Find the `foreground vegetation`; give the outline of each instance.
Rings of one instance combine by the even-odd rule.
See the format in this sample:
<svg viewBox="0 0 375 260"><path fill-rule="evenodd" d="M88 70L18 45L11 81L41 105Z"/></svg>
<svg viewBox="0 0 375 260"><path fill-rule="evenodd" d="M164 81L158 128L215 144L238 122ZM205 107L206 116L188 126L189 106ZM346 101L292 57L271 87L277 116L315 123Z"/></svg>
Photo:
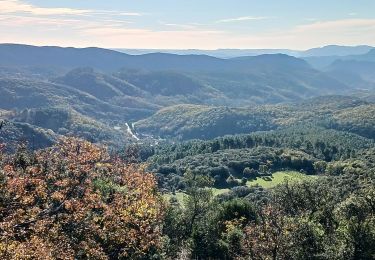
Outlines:
<svg viewBox="0 0 375 260"><path fill-rule="evenodd" d="M274 173L273 184L288 175L299 181L284 181L277 185L268 185L267 190L258 185L236 186L223 193L210 189L215 180L209 176L192 171L184 172L185 194L179 201L170 196L166 201L158 191L158 179L152 174L146 173L141 165L130 164L116 157L110 157L104 148L76 139L63 139L53 147L35 152L30 152L20 145L15 154L1 156L0 229L0 255L2 259L214 259L372 259L375 255L375 188L374 178L375 154L373 149L365 151L358 157L347 159L338 172L325 169L326 178L306 178L303 174L292 172Z"/></svg>
<svg viewBox="0 0 375 260"><path fill-rule="evenodd" d="M0 231L0 258L5 259L112 259L141 258L159 249L161 242L161 227L164 208L161 198L156 191L155 180L151 174L144 173L141 168L125 164L120 161L109 158L105 150L92 144L74 139L64 139L54 147L29 154L23 147L19 148L16 154L9 156L3 155L1 159Z"/></svg>

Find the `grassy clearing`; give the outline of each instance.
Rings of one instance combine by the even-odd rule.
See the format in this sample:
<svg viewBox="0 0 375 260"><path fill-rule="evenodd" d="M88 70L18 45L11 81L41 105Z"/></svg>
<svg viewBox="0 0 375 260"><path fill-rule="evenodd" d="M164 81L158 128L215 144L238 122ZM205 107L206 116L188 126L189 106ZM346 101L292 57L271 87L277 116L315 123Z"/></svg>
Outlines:
<svg viewBox="0 0 375 260"><path fill-rule="evenodd" d="M268 177L272 180L266 180L266 178L257 178L256 180L252 180L247 182L247 186L251 186L258 185L262 186L264 188L271 188L280 184L288 180L290 182L295 182L307 180L315 178L317 178L317 176L306 175L298 172L292 171L279 171L281 172L277 172L273 173L272 177Z"/></svg>
<svg viewBox="0 0 375 260"><path fill-rule="evenodd" d="M228 189L223 189L211 188L212 191L214 196L216 196L230 191L230 189L226 188Z"/></svg>
<svg viewBox="0 0 375 260"><path fill-rule="evenodd" d="M184 200L184 197L188 196L185 193L181 192L177 192L174 194L169 193L164 195L164 197L166 200L170 200L173 197L175 197L180 204L182 204ZM224 189L210 188L214 196L216 196L224 193L229 192L230 189Z"/></svg>
<svg viewBox="0 0 375 260"><path fill-rule="evenodd" d="M179 203L182 203L186 194L182 192L176 192L175 194L169 193L167 193L163 195L164 199L168 201L172 198L175 197Z"/></svg>
<svg viewBox="0 0 375 260"><path fill-rule="evenodd" d="M295 182L313 179L318 177L316 176L306 175L299 172L293 171L282 171L273 173L272 178L271 176L269 181L264 178L257 178L256 180L252 180L247 182L247 186L251 186L258 185L262 186L264 188L271 188L283 183L287 180L290 182ZM174 195L170 193L164 195L165 199L169 200L170 198L175 197L180 204L182 204L186 195L185 193L181 192L176 192ZM227 188L225 189L211 188L214 196L215 196L231 191Z"/></svg>

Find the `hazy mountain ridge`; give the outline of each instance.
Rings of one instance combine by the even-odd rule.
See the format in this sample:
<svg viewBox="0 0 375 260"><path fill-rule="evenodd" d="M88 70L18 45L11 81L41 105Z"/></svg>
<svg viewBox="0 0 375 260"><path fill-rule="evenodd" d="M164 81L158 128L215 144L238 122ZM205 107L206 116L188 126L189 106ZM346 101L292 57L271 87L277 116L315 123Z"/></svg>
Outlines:
<svg viewBox="0 0 375 260"><path fill-rule="evenodd" d="M345 55L327 55L321 56L319 55L300 57L305 60L314 67L317 68L324 68L330 65L336 61L339 60L347 60L364 61L375 62L375 48L373 47L369 47L368 49L366 48L362 50L368 50L368 51L361 53L354 53L354 54L349 52Z"/></svg>
<svg viewBox="0 0 375 260"><path fill-rule="evenodd" d="M185 55L206 55L213 56L219 58L232 58L246 56L255 56L265 54L286 54L291 56L300 57L304 57L317 56L321 57L326 56L342 56L363 54L367 52L374 47L365 45L357 46L349 46L329 45L302 51L304 50L276 49L228 49L206 50L200 50L196 49L184 50L158 49L114 49L114 50L125 53L133 55L138 55L157 52L161 53L165 53Z"/></svg>
<svg viewBox="0 0 375 260"><path fill-rule="evenodd" d="M268 54L251 57L245 57L229 59L223 59L202 55L180 55L156 53L135 56L98 48L90 48L82 49L51 47L40 47L16 45L0 45L0 57L8 57L0 60L0 64L10 66L31 67L36 64L50 68L60 67L64 70L73 69L65 74L48 80L52 82L72 87L102 101L112 103L111 99L123 96L134 97L143 102L164 106L182 103L229 105L239 104L238 106L255 103L274 103L306 98L313 96L340 93L348 90L348 86L312 68L304 60L281 54ZM90 66L95 69L76 69L76 66Z"/></svg>

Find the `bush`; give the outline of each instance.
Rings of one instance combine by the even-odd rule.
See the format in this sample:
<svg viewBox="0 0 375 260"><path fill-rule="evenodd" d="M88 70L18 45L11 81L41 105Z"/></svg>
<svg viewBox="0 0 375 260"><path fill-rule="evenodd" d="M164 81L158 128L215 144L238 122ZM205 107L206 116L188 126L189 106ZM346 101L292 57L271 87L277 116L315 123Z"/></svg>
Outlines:
<svg viewBox="0 0 375 260"><path fill-rule="evenodd" d="M250 179L254 179L259 176L259 175L258 171L252 168L246 167L243 171L243 176Z"/></svg>
<svg viewBox="0 0 375 260"><path fill-rule="evenodd" d="M234 186L238 186L240 185L239 181L235 179L231 174L227 179L226 182L229 186L234 187Z"/></svg>
<svg viewBox="0 0 375 260"><path fill-rule="evenodd" d="M1 163L0 172L3 176L0 186L1 193L0 222L2 229L0 233L0 254L2 259L125 259L145 258L159 248L163 203L159 195L155 192L156 184L155 177L134 166L130 166L119 160L112 160L105 149L80 140L65 138L52 148L39 151L32 157L22 150L16 155L11 156Z"/></svg>

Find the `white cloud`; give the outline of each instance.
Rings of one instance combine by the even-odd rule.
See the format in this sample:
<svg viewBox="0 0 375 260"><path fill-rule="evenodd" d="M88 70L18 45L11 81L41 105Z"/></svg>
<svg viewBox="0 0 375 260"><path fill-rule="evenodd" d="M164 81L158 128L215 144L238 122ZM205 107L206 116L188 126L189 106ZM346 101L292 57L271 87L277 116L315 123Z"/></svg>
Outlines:
<svg viewBox="0 0 375 260"><path fill-rule="evenodd" d="M39 16L75 15L105 15L128 16L143 16L144 14L136 12L128 12L108 10L96 10L84 9L62 8L54 8L40 7L32 5L20 0L0 0L0 14L25 14Z"/></svg>
<svg viewBox="0 0 375 260"><path fill-rule="evenodd" d="M245 16L241 17L232 18L222 19L215 22L217 23L225 23L236 22L247 21L251 21L262 20L269 19L269 17L265 17L259 16L261 17L249 16Z"/></svg>
<svg viewBox="0 0 375 260"><path fill-rule="evenodd" d="M61 26L59 25L70 26L80 23L81 20L75 19L70 19L66 18L62 19L58 19L47 17L23 16L25 17L9 14L11 15L0 15L0 28L5 26L9 28L22 27L22 26L26 28L31 25L34 26L43 26L47 29L46 25L47 26L57 26L55 25Z"/></svg>
<svg viewBox="0 0 375 260"><path fill-rule="evenodd" d="M33 5L17 0L0 0L0 13L4 14L15 13L26 13L34 15L75 15L84 14L90 12L89 10L78 9L64 8L47 8L37 7Z"/></svg>
<svg viewBox="0 0 375 260"><path fill-rule="evenodd" d="M143 16L143 14L142 13L132 12L122 12L118 13L119 15L128 16Z"/></svg>
<svg viewBox="0 0 375 260"><path fill-rule="evenodd" d="M160 25L174 29L179 29L190 30L199 29L199 26L196 24L192 23L188 24L184 24L172 23L162 21L158 21L158 22Z"/></svg>

